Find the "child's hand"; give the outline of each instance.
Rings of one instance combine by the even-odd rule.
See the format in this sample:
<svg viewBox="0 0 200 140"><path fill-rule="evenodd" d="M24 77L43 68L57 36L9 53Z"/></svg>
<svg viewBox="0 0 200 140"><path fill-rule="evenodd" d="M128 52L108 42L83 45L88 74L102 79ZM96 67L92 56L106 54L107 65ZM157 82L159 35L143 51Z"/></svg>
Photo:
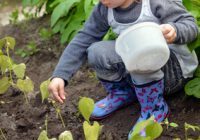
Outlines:
<svg viewBox="0 0 200 140"><path fill-rule="evenodd" d="M63 103L66 97L65 96L66 94L64 90L64 86L65 84L63 79L59 78L53 78L50 83L48 87L49 92L53 95L53 98L61 103Z"/></svg>
<svg viewBox="0 0 200 140"><path fill-rule="evenodd" d="M169 44L173 43L177 36L175 28L171 25L169 24L162 24L161 26L160 24L161 30L168 44L169 42Z"/></svg>

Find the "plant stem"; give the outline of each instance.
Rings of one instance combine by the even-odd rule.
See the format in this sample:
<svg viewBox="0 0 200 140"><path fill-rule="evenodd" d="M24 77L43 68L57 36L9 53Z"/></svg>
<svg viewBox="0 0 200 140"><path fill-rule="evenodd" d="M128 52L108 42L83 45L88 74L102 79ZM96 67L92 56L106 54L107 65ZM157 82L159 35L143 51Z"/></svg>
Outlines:
<svg viewBox="0 0 200 140"><path fill-rule="evenodd" d="M25 99L26 103L28 104L29 103L28 98L25 92L23 92Z"/></svg>
<svg viewBox="0 0 200 140"><path fill-rule="evenodd" d="M6 48L6 52L9 59L9 66L12 66L11 59L10 60L9 49L7 45ZM9 73L11 82L13 83L12 72L9 68Z"/></svg>
<svg viewBox="0 0 200 140"><path fill-rule="evenodd" d="M53 100L51 100L52 104L56 111L60 119L64 128L67 126L65 124L63 118L60 112L61 111L57 111L58 110L60 110L56 105Z"/></svg>
<svg viewBox="0 0 200 140"><path fill-rule="evenodd" d="M61 120L63 126L65 129L66 126L64 122L63 118L60 112L58 112L58 114Z"/></svg>
<svg viewBox="0 0 200 140"><path fill-rule="evenodd" d="M185 140L188 140L187 131L185 128Z"/></svg>
<svg viewBox="0 0 200 140"><path fill-rule="evenodd" d="M7 140L1 128L0 127L0 131L2 136L4 140Z"/></svg>
<svg viewBox="0 0 200 140"><path fill-rule="evenodd" d="M49 133L47 132L48 128L48 113L46 116L45 122L46 132Z"/></svg>

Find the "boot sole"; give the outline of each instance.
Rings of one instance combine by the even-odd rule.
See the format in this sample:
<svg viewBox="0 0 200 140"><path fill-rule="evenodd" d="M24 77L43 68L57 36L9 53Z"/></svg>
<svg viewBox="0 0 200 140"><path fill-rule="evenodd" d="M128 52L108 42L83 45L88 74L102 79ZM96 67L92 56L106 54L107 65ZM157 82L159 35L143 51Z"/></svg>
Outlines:
<svg viewBox="0 0 200 140"><path fill-rule="evenodd" d="M132 104L134 103L130 103L125 105L124 105L120 107L114 111L106 115L100 117L90 116L90 120L93 121L97 121L102 120L110 116L117 111L127 107Z"/></svg>

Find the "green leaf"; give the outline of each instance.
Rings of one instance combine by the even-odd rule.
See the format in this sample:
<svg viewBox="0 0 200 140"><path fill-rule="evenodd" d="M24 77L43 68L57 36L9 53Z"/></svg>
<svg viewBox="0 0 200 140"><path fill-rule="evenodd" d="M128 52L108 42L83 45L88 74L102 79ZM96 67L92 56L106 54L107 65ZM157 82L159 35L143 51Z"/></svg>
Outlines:
<svg viewBox="0 0 200 140"><path fill-rule="evenodd" d="M188 44L188 46L190 50L191 51L199 47L200 47L200 35L198 35L197 39L192 42Z"/></svg>
<svg viewBox="0 0 200 140"><path fill-rule="evenodd" d="M59 140L73 140L73 137L70 131L66 131L62 132L59 136Z"/></svg>
<svg viewBox="0 0 200 140"><path fill-rule="evenodd" d="M48 135L47 137L47 133L44 129L40 134L37 140L49 140Z"/></svg>
<svg viewBox="0 0 200 140"><path fill-rule="evenodd" d="M42 98L42 102L49 97L48 84L49 86L50 80L45 80L47 81L42 82L40 86L40 90Z"/></svg>
<svg viewBox="0 0 200 140"><path fill-rule="evenodd" d="M25 80L18 79L17 82L17 87L22 91L25 93L28 93L33 91L34 90L34 86L32 81L31 81L27 76Z"/></svg>
<svg viewBox="0 0 200 140"><path fill-rule="evenodd" d="M64 1L66 0L53 0L53 1L49 6L52 8L56 7L58 4L63 2Z"/></svg>
<svg viewBox="0 0 200 140"><path fill-rule="evenodd" d="M43 29L40 29L39 33L40 37L44 39L48 39L51 38L52 34L51 30L45 28L41 28Z"/></svg>
<svg viewBox="0 0 200 140"><path fill-rule="evenodd" d="M92 99L84 97L82 97L79 102L78 106L79 110L80 111L82 115L85 119L86 120L89 122L89 119L93 111L94 107L94 101Z"/></svg>
<svg viewBox="0 0 200 140"><path fill-rule="evenodd" d="M13 70L14 72L17 77L18 78L23 79L24 77L26 66L24 63L22 63L18 65L13 65Z"/></svg>
<svg viewBox="0 0 200 140"><path fill-rule="evenodd" d="M84 121L83 125L84 133L86 140L98 140L98 138L101 132L102 128L103 127L99 125L98 122L97 123L96 120L92 126L86 121Z"/></svg>
<svg viewBox="0 0 200 140"><path fill-rule="evenodd" d="M33 0L22 0L22 3L23 7L30 6L31 5L31 1Z"/></svg>
<svg viewBox="0 0 200 140"><path fill-rule="evenodd" d="M138 134L134 135L132 138L131 136L131 140L153 140L149 137L144 137L139 135L141 134Z"/></svg>
<svg viewBox="0 0 200 140"><path fill-rule="evenodd" d="M1 49L0 51L0 55L3 55L3 53Z"/></svg>
<svg viewBox="0 0 200 140"><path fill-rule="evenodd" d="M36 5L39 4L40 0L32 0L32 5Z"/></svg>
<svg viewBox="0 0 200 140"><path fill-rule="evenodd" d="M191 0L183 0L183 3L185 7L189 10L193 9L192 8L192 4Z"/></svg>
<svg viewBox="0 0 200 140"><path fill-rule="evenodd" d="M86 18L88 18L93 8L92 2L94 1L92 0L85 0L84 6L84 10L86 15Z"/></svg>
<svg viewBox="0 0 200 140"><path fill-rule="evenodd" d="M61 42L62 44L68 41L71 34L76 31L80 30L82 28L82 24L84 19L82 15L77 16L79 17L73 17L71 20L71 21L65 29L63 33L61 38Z"/></svg>
<svg viewBox="0 0 200 140"><path fill-rule="evenodd" d="M153 120L152 124L150 124L145 128L146 130L146 136L152 137L151 138L151 139L155 139L159 137L161 134L163 130L161 125L157 122L154 122Z"/></svg>
<svg viewBox="0 0 200 140"><path fill-rule="evenodd" d="M99 3L99 0L93 0L93 4L96 5Z"/></svg>
<svg viewBox="0 0 200 140"><path fill-rule="evenodd" d="M196 70L194 75L196 76L194 77L199 77L200 79L200 66L198 66Z"/></svg>
<svg viewBox="0 0 200 140"><path fill-rule="evenodd" d="M199 130L200 132L200 127L198 126L192 125L185 122L185 124L184 125L186 130L190 129L194 130L192 131Z"/></svg>
<svg viewBox="0 0 200 140"><path fill-rule="evenodd" d="M194 78L194 79L190 81L186 84L184 88L186 93L186 94L191 96L192 95L196 97L196 98L200 98L200 78Z"/></svg>
<svg viewBox="0 0 200 140"><path fill-rule="evenodd" d="M64 1L57 6L56 7L53 11L51 18L51 27L53 27L58 20L60 18L68 14L69 10L77 3L81 1L79 0L67 0L65 1Z"/></svg>
<svg viewBox="0 0 200 140"><path fill-rule="evenodd" d="M135 125L134 130L131 135L132 138L134 135L141 134L139 133L147 127L145 126L147 126L153 123L154 121L154 117L153 116L147 120L143 121L140 122Z"/></svg>
<svg viewBox="0 0 200 140"><path fill-rule="evenodd" d="M11 70L12 69L12 65L10 63L10 58L8 56L4 55L0 55L0 64L1 70L4 74L8 68L9 69Z"/></svg>
<svg viewBox="0 0 200 140"><path fill-rule="evenodd" d="M175 128L178 127L178 124L174 123L171 123L168 125Z"/></svg>
<svg viewBox="0 0 200 140"><path fill-rule="evenodd" d="M5 37L6 41L6 43L7 47L13 50L16 43L14 38L12 37Z"/></svg>
<svg viewBox="0 0 200 140"><path fill-rule="evenodd" d="M134 130L131 135L131 140L136 140L134 139L139 138L139 134L140 136L141 131L144 131L145 129L146 135L145 140L147 139L151 139L149 140L159 137L163 130L161 125L158 123L154 121L154 116L153 116L151 117L147 120L145 120L136 124L134 128ZM141 137L137 140L143 140L143 137Z"/></svg>
<svg viewBox="0 0 200 140"><path fill-rule="evenodd" d="M2 77L4 78L0 79L0 94L2 94L6 92L10 86L9 80L8 77Z"/></svg>
<svg viewBox="0 0 200 140"><path fill-rule="evenodd" d="M0 50L4 47L5 43L5 39L0 39Z"/></svg>

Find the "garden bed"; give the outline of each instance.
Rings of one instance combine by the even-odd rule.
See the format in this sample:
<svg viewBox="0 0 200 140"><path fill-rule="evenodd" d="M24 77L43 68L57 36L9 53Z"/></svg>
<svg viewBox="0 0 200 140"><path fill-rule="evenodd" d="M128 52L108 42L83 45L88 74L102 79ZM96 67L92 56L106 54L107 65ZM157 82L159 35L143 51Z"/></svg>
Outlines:
<svg viewBox="0 0 200 140"><path fill-rule="evenodd" d="M0 37L2 38L8 35L14 37L16 40L16 49L23 48L31 41L35 42L40 50L35 54L29 57L23 58L13 54L12 58L16 63L25 62L27 66L27 70L26 74L33 80L35 87L34 92L29 94L30 103L26 104L23 94L16 90L11 89L3 95L0 95L0 127L8 140L36 140L38 137L41 130L45 129L45 122L46 116L48 121L48 137L56 137L65 130L69 130L73 133L74 140L83 140L84 138L82 126L83 119L78 112L77 106L80 96L90 97L96 101L104 97L106 94L104 90L94 75L93 71L85 64L76 74L70 82L66 89L68 96L65 103L60 106L66 127L64 129L60 120L56 118L56 114L54 108L47 102L41 103L41 98L39 88L40 83L50 77L56 65L64 47L59 44L60 40L58 34L49 39L43 40L38 34L40 27L49 27L49 17L45 17L36 20L32 20L28 22L23 22L17 25L8 25L0 28ZM184 129L184 123L186 122L193 125L200 125L200 100L193 97L189 97L185 96L184 90L177 93L166 98L170 108L170 114L169 121L177 123L180 127L166 129L165 126L161 137L157 138L161 140L167 140L175 138L179 138L184 139L185 132ZM116 112L111 116L101 121L100 124L104 125L100 140L127 140L127 134L138 118L140 111L139 103L134 103L132 105ZM199 131L194 132L192 131L188 131L189 138L197 139L200 135Z"/></svg>

